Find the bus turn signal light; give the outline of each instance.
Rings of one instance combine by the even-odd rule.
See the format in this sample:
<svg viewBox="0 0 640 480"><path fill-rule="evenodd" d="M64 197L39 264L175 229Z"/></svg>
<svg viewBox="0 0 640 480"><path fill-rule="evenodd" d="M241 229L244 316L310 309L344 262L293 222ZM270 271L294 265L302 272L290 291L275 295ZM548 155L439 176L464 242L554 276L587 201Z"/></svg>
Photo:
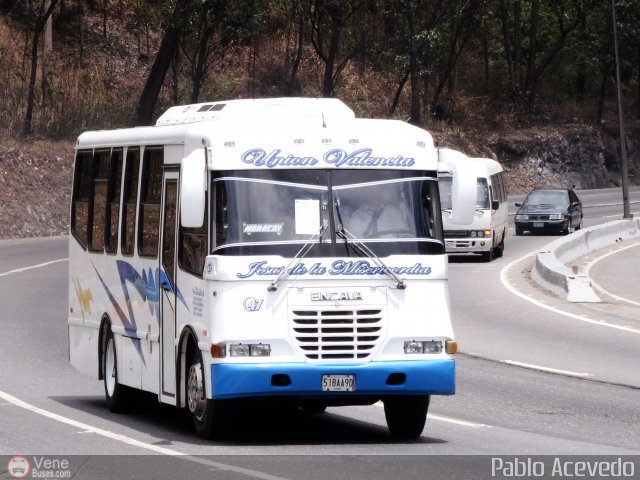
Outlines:
<svg viewBox="0 0 640 480"><path fill-rule="evenodd" d="M211 347L211 356L214 358L225 358L226 356L226 346L223 344L212 344Z"/></svg>
<svg viewBox="0 0 640 480"><path fill-rule="evenodd" d="M457 343L455 340L447 340L445 343L445 347L446 353L450 354L454 354L457 353L458 348Z"/></svg>

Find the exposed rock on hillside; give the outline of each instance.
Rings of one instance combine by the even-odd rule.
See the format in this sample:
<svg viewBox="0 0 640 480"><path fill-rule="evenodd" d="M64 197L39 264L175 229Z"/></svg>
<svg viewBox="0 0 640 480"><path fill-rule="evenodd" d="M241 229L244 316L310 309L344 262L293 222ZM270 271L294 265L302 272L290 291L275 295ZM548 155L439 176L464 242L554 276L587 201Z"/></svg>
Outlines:
<svg viewBox="0 0 640 480"><path fill-rule="evenodd" d="M453 138L444 136L449 142L439 142L444 145L448 143L473 155L493 158L501 162L504 169L508 172L509 190L511 194L525 193L532 188L552 186L574 187L578 189L591 189L621 186L621 178L619 144L616 131L611 132L593 127L581 125L558 128L541 128L494 133L487 136L475 135L471 138ZM630 183L637 183L640 177L640 130L628 132L626 140Z"/></svg>

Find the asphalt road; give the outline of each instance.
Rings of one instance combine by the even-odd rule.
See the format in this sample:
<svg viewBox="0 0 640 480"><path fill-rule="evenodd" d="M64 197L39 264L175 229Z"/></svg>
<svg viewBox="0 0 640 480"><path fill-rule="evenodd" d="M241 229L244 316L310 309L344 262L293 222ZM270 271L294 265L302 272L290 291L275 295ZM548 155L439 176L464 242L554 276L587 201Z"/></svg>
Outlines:
<svg viewBox="0 0 640 480"><path fill-rule="evenodd" d="M490 459L498 455L640 455L640 374L640 316L634 305L608 298L605 305L570 305L534 287L526 277L534 252L557 236L516 236L510 230L504 257L487 264L474 257L451 258L450 282L455 331L462 350L458 358L456 396L434 398L423 437L413 442L398 442L388 435L381 406L330 408L325 414L307 415L275 411L246 412L238 422L237 434L225 442L205 442L196 436L186 415L143 398L135 411L120 415L110 414L104 405L101 382L82 376L69 366L66 330L67 292L67 237L0 242L0 455L61 455L72 463L76 478L208 478L267 478L271 479L358 478L491 478ZM591 266L596 282L607 286L621 298L629 294L625 285L637 282L640 263L637 246L606 255ZM580 193L586 207L585 226L610 220L616 216L615 192L595 192ZM630 281L617 282L621 267ZM0 478L5 461L0 457Z"/></svg>

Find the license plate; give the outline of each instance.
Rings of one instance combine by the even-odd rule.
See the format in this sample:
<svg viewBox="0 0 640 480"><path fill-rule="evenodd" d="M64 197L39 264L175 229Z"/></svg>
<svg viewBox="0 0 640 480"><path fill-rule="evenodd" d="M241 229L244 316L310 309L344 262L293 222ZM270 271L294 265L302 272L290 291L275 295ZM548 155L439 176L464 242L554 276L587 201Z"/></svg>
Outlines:
<svg viewBox="0 0 640 480"><path fill-rule="evenodd" d="M544 228L544 223L542 222L534 222L533 225L534 228Z"/></svg>
<svg viewBox="0 0 640 480"><path fill-rule="evenodd" d="M322 376L322 391L339 391L350 392L355 391L355 375L350 374L346 375L336 375L326 374Z"/></svg>

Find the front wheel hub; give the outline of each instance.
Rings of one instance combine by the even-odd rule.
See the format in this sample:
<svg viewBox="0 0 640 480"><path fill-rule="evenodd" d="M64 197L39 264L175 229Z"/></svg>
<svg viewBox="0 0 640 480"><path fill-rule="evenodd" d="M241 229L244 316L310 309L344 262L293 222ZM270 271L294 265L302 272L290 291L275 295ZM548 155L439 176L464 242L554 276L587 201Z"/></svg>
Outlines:
<svg viewBox="0 0 640 480"><path fill-rule="evenodd" d="M203 415L205 402L202 375L202 366L198 363L191 365L189 372L187 386L187 401L189 410L198 418Z"/></svg>

